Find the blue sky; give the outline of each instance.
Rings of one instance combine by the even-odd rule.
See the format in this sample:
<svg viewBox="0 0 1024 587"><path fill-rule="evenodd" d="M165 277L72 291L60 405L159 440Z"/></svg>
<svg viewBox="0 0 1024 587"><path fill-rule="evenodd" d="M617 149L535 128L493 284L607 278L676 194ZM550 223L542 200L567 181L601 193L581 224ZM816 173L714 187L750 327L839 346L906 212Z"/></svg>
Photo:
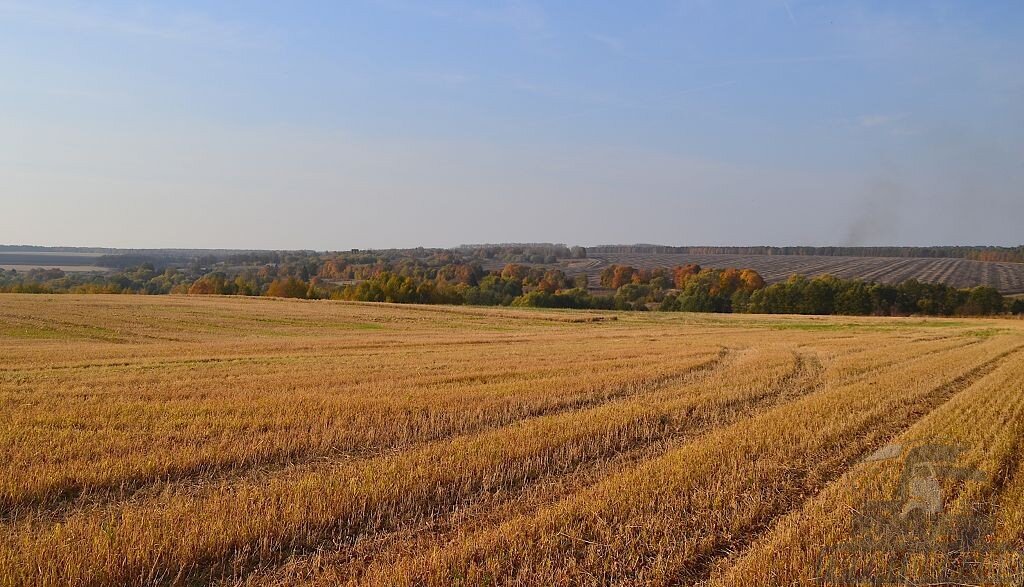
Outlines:
<svg viewBox="0 0 1024 587"><path fill-rule="evenodd" d="M64 2L0 0L0 242L137 247L352 248L520 241L693 244L1020 244L1024 202L1024 5L1018 2L817 2L794 0L635 2L419 2L396 0L332 2Z"/></svg>

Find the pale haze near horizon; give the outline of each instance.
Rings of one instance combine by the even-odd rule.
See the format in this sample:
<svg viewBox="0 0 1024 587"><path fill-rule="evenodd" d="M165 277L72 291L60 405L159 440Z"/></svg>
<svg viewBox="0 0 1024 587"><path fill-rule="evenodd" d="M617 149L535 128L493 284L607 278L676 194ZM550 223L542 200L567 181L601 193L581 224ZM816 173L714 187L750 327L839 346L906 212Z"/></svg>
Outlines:
<svg viewBox="0 0 1024 587"><path fill-rule="evenodd" d="M175 2L176 3L0 1L0 243L72 246L315 249L445 246L479 242L652 243L688 245L859 245L1020 244L1024 202L1024 6L1017 2L578 2L408 2L400 0L281 3Z"/></svg>

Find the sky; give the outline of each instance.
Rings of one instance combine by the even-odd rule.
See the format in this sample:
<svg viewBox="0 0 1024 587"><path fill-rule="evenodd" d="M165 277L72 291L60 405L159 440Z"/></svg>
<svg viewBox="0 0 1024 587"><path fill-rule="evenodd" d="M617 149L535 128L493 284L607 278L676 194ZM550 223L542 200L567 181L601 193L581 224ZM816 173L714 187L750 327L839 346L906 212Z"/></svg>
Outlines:
<svg viewBox="0 0 1024 587"><path fill-rule="evenodd" d="M644 243L679 245L1020 245L1024 235L1024 3L1013 1L678 0L674 1L418 1L410 0L145 2L0 0L0 243L74 246L299 249L333 250L510 242L557 242L582 245Z"/></svg>

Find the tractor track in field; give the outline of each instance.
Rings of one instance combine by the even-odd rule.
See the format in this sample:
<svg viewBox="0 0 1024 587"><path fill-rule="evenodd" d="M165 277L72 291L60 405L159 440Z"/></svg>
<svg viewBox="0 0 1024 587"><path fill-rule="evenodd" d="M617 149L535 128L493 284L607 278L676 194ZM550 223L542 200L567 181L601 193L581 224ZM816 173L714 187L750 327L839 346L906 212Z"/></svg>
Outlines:
<svg viewBox="0 0 1024 587"><path fill-rule="evenodd" d="M198 486L243 479L254 476L269 476L281 471L303 467L327 465L344 461L372 458L381 454L413 449L436 442L466 437L532 420L601 406L619 400L657 392L709 376L729 358L730 350L722 346L716 355L707 361L683 371L613 386L608 392L549 407L526 412L514 418L496 420L453 435L438 434L399 445L380 445L351 450L334 450L312 454L283 453L253 462L216 464L205 463L177 470L163 471L159 476L143 475L122 478L110 483L94 485L69 484L12 499L0 500L0 522L11 522L27 515L42 516L56 522L81 509L100 507L135 498L151 487L183 483Z"/></svg>
<svg viewBox="0 0 1024 587"><path fill-rule="evenodd" d="M907 464L862 465L865 455L887 443L949 435L972 447L961 460L971 480L941 476L943 496L950 498L939 563L961 579L981 566L1007 570L1018 561L1024 525L1024 399L1024 326L1008 320L614 314L599 325L587 313L524 311L428 308L239 299L11 296L0 309L34 323L82 322L131 339L123 344L84 339L78 329L48 333L0 328L0 456L7 456L0 492L0 585L218 585L222 587L524 585L761 585L771 577L818 578L816 553L849 536L850 507L870 515L902 507ZM870 271L883 280L926 269L930 277L964 278L963 264L937 259L882 264L779 256L772 279L815 267L828 272ZM973 267L970 279L1007 280L1014 275L999 266ZM907 573L884 548L879 556L850 559ZM616 256L580 263L585 272ZM1015 548L1000 559L993 543ZM363 332L372 322L385 332Z"/></svg>
<svg viewBox="0 0 1024 587"><path fill-rule="evenodd" d="M423 511L401 513L396 520L381 523L368 520L364 529L354 528L338 535L340 529L335 523L325 527L307 526L303 532L309 536L292 535L281 539L281 543L269 550L263 550L258 560L260 564L280 564L296 554L311 553L328 546L336 546L340 540L346 542L358 537L370 536L401 529L420 519L427 519L432 516L447 515L478 500L480 496L468 495L450 502L444 500L429 507L429 512ZM182 583L209 582L224 577L226 573L252 572L257 561L250 558L253 554L247 547L238 551L241 558L224 558L196 553L196 557L167 566L163 563L156 563L148 571L152 580L158 583ZM640 434L631 447L628 441L624 447L616 448L615 443L591 456L581 456L578 463L567 462L564 467L547 468L530 475L501 490L513 497L525 488L547 479L556 479L605 461L621 453L643 448L665 437L651 436ZM752 399L749 408L764 401L770 403L793 379L793 373L798 372L798 365L794 365L791 373L783 376L773 388ZM697 425L687 425L675 435L698 435L706 430ZM747 401L737 397L734 402L743 403ZM386 527L392 523L397 524L393 530ZM457 480L460 485L466 481ZM672 422L664 422L667 427Z"/></svg>
<svg viewBox="0 0 1024 587"><path fill-rule="evenodd" d="M983 542L983 535L987 530L981 521L990 522L993 518L1000 498L1009 484L1014 481L1024 467L1024 426L1018 421L1012 447L1007 453L1007 457L1000 467L991 484L984 488L983 492L978 496L979 506L969 519L969 526L960 529L959 539L951 567L956 572L969 571L970 558L976 547Z"/></svg>
<svg viewBox="0 0 1024 587"><path fill-rule="evenodd" d="M971 367L965 365L963 371L943 384L924 392L903 410L904 414L898 422L885 429L886 435L847 458L834 469L841 474L854 462L877 444L882 443L892 435L897 434L995 369L1001 361L1024 346L1022 345L1002 352ZM728 557L734 550L744 548L769 529L776 519L802 505L804 497L810 497L832 482L835 478L822 476L812 471L808 480L821 485L816 491L799 494L799 487L793 487L797 499L784 501L781 507L770 511L771 515L753 527L760 531L748 532L736 540L720 542L706 555L697 557L683 564L678 571L676 584L689 584L693 581L705 579L709 576L714 564ZM864 421L858 428L849 430L850 434L857 436L861 435L861 430L884 423L876 418ZM707 432L726 427L735 429L736 422L724 424ZM582 541L598 549L602 544ZM703 435L695 435L687 440L694 441ZM580 570L592 579L596 576ZM457 576L461 576L456 568L452 568ZM471 544L474 539L467 538Z"/></svg>
<svg viewBox="0 0 1024 587"><path fill-rule="evenodd" d="M339 544L329 540L282 558L283 567L255 568L242 576L223 580L224 585L261 585L264 581L274 583L279 572L308 574L301 566L323 564L317 558L327 553L332 565L345 565L350 576L344 580L358 581L358 576L370 562L377 562L384 548L396 546L401 554L408 554L401 540L428 541L430 545L446 542L459 534L496 527L507 520L532 513L586 488L615 473L624 471L662 455L715 429L731 425L802 396L820 391L824 369L817 357L809 353L794 354L796 361L793 371L782 378L770 392L743 407L742 411L725 421L696 426L623 451L583 463L568 474L543 477L534 482L502 495L492 496L415 527L403 527L352 543Z"/></svg>
<svg viewBox="0 0 1024 587"><path fill-rule="evenodd" d="M791 507L774 511L736 540L723 540L713 551L700 556L680 574L675 585L706 584L715 568L740 557L759 540L770 533L778 522L786 516L797 511L816 497L830 485L842 477L848 470L865 456L889 443L930 413L996 370L1008 358L1024 349L1024 344L1005 351L978 365L929 393L925 405L915 411L914 418L905 422L885 438L877 441L846 460L829 475L825 483L820 484L815 491L803 494ZM1005 485L1006 479L999 486Z"/></svg>

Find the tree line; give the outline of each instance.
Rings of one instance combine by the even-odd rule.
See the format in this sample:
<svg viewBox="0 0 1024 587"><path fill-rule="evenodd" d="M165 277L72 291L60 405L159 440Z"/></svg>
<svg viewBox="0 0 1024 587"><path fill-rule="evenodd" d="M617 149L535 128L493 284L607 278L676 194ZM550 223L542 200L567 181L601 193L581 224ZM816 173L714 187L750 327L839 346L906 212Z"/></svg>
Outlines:
<svg viewBox="0 0 1024 587"><path fill-rule="evenodd" d="M1016 314L1024 313L1024 299L1005 298L994 288L983 286L965 289L910 280L894 285L839 278L827 275L810 278L796 274L783 282L768 285L756 271L749 269L710 269L691 264L645 271L626 265L615 265L605 268L601 275L602 286L615 290L615 298L622 301L618 306L627 309L658 309L664 311L767 313L771 314L866 315L889 316L928 315L934 316Z"/></svg>
<svg viewBox="0 0 1024 587"><path fill-rule="evenodd" d="M933 316L1024 314L1024 299L1005 298L996 289L984 286L962 289L910 280L895 286L829 276L808 277L796 275L783 282L769 285L754 269L703 268L695 264L646 269L623 265L608 265L599 276L600 285L610 294L589 291L586 275L567 276L562 270L509 262L498 270L488 270L454 250L424 250L420 255L354 252L323 257L307 252L257 254L218 262L216 267L205 266L209 259L199 259L184 267L157 268L149 262L114 273L78 274L57 269L36 269L26 272L0 270L0 292L31 293L113 293L263 296L379 302L596 309L807 314L876 315L880 316L929 315Z"/></svg>

